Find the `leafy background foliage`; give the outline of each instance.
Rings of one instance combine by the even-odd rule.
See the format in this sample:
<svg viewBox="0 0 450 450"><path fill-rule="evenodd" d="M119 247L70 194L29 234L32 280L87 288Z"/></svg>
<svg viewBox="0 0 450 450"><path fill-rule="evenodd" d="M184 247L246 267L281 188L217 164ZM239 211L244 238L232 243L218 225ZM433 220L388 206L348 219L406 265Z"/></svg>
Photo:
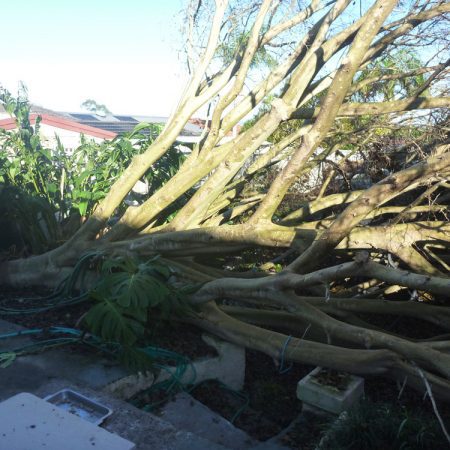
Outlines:
<svg viewBox="0 0 450 450"><path fill-rule="evenodd" d="M17 120L18 129L9 131L0 129L0 187L8 188L9 193L13 187L18 196L35 199L29 221L25 220L21 212L23 208L16 202L9 204L8 216L20 221L20 233L25 243L26 253L40 253L54 246L59 239L64 239L65 224L80 226L83 218L92 214L96 204L106 196L110 187L128 165L133 157L146 149L161 131L161 125L144 123L138 124L132 132L117 136L114 140L97 143L81 135L81 145L72 151L67 151L59 140L56 149L46 148L42 143L40 135L40 116L33 127L30 123L30 105L24 90L16 99L7 91L0 88L0 102L8 113ZM183 154L177 149L173 147L144 174L143 181L149 184L149 196L166 183L178 169L184 160ZM42 233L35 227L38 212L49 232L38 246L29 240L30 235ZM125 208L124 203L117 212L119 216ZM69 236L74 230L72 225L66 232ZM50 218L49 210L57 220ZM34 212L40 204L39 211ZM6 244L1 248L9 248Z"/></svg>
<svg viewBox="0 0 450 450"><path fill-rule="evenodd" d="M368 84L352 96L352 100L360 102L369 101L388 101L397 99L403 97L408 97L412 95L416 89L423 85L426 79L424 74L392 80L382 80ZM420 69L423 65L418 56L410 51L400 50L383 58L370 62L365 69L360 72L356 77L355 82L359 83L369 78L406 73L413 70Z"/></svg>

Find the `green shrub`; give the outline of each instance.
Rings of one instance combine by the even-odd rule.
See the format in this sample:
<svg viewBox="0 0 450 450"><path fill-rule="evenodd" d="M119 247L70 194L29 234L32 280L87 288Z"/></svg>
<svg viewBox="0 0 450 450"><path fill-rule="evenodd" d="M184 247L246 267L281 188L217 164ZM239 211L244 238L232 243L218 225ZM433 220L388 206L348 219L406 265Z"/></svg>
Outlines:
<svg viewBox="0 0 450 450"><path fill-rule="evenodd" d="M435 450L448 448L448 443L435 417L420 411L410 411L403 407L396 405L363 401L358 407L348 412L343 418L332 425L325 443L321 448L329 450L388 450L403 450L414 449Z"/></svg>
<svg viewBox="0 0 450 450"><path fill-rule="evenodd" d="M58 237L58 225L55 218L53 209L45 197L37 196L32 196L16 186L5 186L0 183L0 251L10 256L20 256L45 252L55 245Z"/></svg>
<svg viewBox="0 0 450 450"><path fill-rule="evenodd" d="M161 130L161 124L139 123L132 132L119 135L112 140L98 143L81 136L81 144L70 153L57 138L58 145L54 148L46 148L40 137L40 116L33 127L30 122L30 106L25 93L16 98L0 87L0 102L8 113L16 119L17 129L9 130L0 129L0 182L3 186L20 188L23 194L45 200L60 222L77 216L79 224L82 217L91 215L98 202L106 196L111 186L130 163L134 156L145 151ZM178 169L184 160L184 155L175 148L170 148L147 172L143 178L149 185L149 196L167 182ZM116 212L120 215L125 205Z"/></svg>

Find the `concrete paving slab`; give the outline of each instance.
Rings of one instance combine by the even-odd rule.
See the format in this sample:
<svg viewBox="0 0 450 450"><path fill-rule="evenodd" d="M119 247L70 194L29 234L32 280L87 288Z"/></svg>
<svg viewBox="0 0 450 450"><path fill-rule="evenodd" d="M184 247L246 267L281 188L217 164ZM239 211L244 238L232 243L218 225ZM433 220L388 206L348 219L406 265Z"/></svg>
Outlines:
<svg viewBox="0 0 450 450"><path fill-rule="evenodd" d="M169 422L177 428L182 430L189 431L210 441L234 449L249 449L259 443L242 430L237 428L227 420L218 414L214 412L187 393L179 393L163 407L158 415L164 420Z"/></svg>
<svg viewBox="0 0 450 450"><path fill-rule="evenodd" d="M20 393L0 403L0 436L2 448L13 450L33 450L37 449L56 450L86 450L91 448L97 450L131 450L136 447L133 443L88 422L47 402L36 396L28 393Z"/></svg>
<svg viewBox="0 0 450 450"><path fill-rule="evenodd" d="M53 350L41 354L24 356L16 359L9 367L0 369L0 401L20 392L32 392L50 380L60 378L66 379L94 388L101 388L110 382L124 376L127 372L118 366L111 366L108 361L86 355L77 355L61 350Z"/></svg>
<svg viewBox="0 0 450 450"><path fill-rule="evenodd" d="M20 337L8 338L0 339L0 351L10 350L14 347L16 347L28 344L31 342L30 338L26 336L22 336L24 337ZM1 335L15 332L19 332L25 330L25 328L19 325L14 324L0 319L0 333Z"/></svg>
<svg viewBox="0 0 450 450"><path fill-rule="evenodd" d="M219 380L231 388L237 391L242 390L244 386L245 376L245 369L246 359L245 348L236 345L209 334L203 334L202 339L208 344L214 347L218 351L218 356L211 365L208 360L201 364L200 362L196 365L197 377L197 382L214 378Z"/></svg>
<svg viewBox="0 0 450 450"><path fill-rule="evenodd" d="M99 355L85 354L77 354L61 349L48 351L42 354L36 354L19 357L8 368L0 368L0 401L20 392L33 392L42 385L53 379L61 378L96 389L102 388L108 384L129 374L126 370L113 362L103 358ZM0 350L11 350L33 342L29 336L1 339L0 344ZM14 331L23 330L25 328L0 320L0 335Z"/></svg>
<svg viewBox="0 0 450 450"><path fill-rule="evenodd" d="M65 388L71 388L90 397L111 408L115 411L106 421L104 428L136 443L136 450L225 450L226 447L211 442L192 433L177 429L170 424L149 413L139 410L131 405L114 398L107 392L99 392L106 386L129 375L124 369L96 355L81 355L58 349L39 354L30 355L17 358L9 367L0 369L0 401L22 392L29 392L44 397ZM15 337L17 338L3 340L2 345L4 350L13 349L33 342L29 337ZM20 330L24 328L8 322L0 320L0 334Z"/></svg>

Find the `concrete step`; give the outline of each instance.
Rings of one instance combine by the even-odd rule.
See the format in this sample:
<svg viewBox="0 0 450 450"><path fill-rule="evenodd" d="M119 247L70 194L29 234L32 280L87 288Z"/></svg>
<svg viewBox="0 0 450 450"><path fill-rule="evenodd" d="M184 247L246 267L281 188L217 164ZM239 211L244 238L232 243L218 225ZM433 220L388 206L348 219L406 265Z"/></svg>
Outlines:
<svg viewBox="0 0 450 450"><path fill-rule="evenodd" d="M276 441L259 442L218 414L212 411L206 406L187 393L179 393L158 412L158 416L178 429L191 432L213 443L234 449L241 450L259 449L272 450L285 450L286 448Z"/></svg>
<svg viewBox="0 0 450 450"><path fill-rule="evenodd" d="M220 445L234 449L239 449L246 450L256 445L257 441L253 439L244 431L237 428L227 420L218 414L214 412L187 393L182 392L178 394L172 399L164 405L162 409L158 412L158 416L178 429L191 432L203 438Z"/></svg>
<svg viewBox="0 0 450 450"><path fill-rule="evenodd" d="M27 392L43 398L62 389L69 388L83 394L112 409L114 413L106 420L102 427L136 444L136 450L247 450L264 445L264 450L280 450L284 448L275 442L260 443L187 394L179 394L175 401L167 404L161 417L140 410L114 396L104 388L113 382L129 375L123 368L110 362L99 355L85 354L78 354L60 349L17 358L8 368L0 368L0 402L22 392ZM33 342L29 337L0 340L0 350L9 350ZM21 330L22 327L0 320L0 334Z"/></svg>
<svg viewBox="0 0 450 450"><path fill-rule="evenodd" d="M114 413L107 419L102 427L136 444L136 450L226 450L226 447L211 442L188 431L180 430L152 414L142 411L123 401L116 398L108 392L103 392L103 388L112 382L130 374L119 366L113 364L97 355L83 355L59 349L17 358L8 368L0 368L0 402L22 392L30 393L43 398L62 389L69 388L86 396L112 409ZM25 336L0 340L0 350L11 350L32 343L32 338ZM0 319L0 334L23 330L25 328Z"/></svg>
<svg viewBox="0 0 450 450"><path fill-rule="evenodd" d="M127 402L117 399L106 393L71 383L66 380L59 379L40 386L34 394L42 398L65 388L70 388L103 405L113 410L113 412L100 427L136 444L135 450L231 450L230 448L214 443L190 432L178 429L171 424L156 416L136 408Z"/></svg>

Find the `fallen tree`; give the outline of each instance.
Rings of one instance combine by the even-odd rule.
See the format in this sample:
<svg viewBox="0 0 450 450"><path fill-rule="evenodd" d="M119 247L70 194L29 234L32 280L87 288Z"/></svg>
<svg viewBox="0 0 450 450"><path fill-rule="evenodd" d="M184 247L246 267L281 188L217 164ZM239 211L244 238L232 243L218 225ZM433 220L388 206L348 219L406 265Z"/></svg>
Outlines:
<svg viewBox="0 0 450 450"><path fill-rule="evenodd" d="M312 1L302 10L283 1L233 2L218 0L213 4L193 1L188 11L188 55L192 74L176 109L157 139L142 154L137 154L79 230L61 246L43 254L0 263L0 284L16 287L44 284L56 287L70 272L81 256L91 251L113 260L126 257L151 258L156 255L171 270L167 282L175 287L198 286L183 298L190 308L178 317L237 344L264 352L277 360L281 358L361 374L377 374L403 381L425 391L424 374L437 398L450 401L450 338L446 335L420 341L378 328L360 315L389 315L419 318L439 326L440 330L450 331L450 313L444 304L450 293L449 263L448 180L450 173L450 149L447 138L448 116L435 112L450 105L444 85L448 62L401 71L392 69L360 77L369 66L408 45L424 46L439 39L441 22L450 9L444 2L418 1L405 10L396 10L397 0L376 0L357 18L349 0ZM189 119L208 102L212 105L204 134L176 173L161 187L150 194L141 205L127 207L112 227L107 221L123 207L126 195L171 147ZM389 171L364 190L330 189L335 173L346 174L349 157L342 147L367 159L383 154L389 162ZM417 81L378 101L363 101L356 95L368 87L412 79ZM333 170L323 175L319 188L301 196L297 191L306 176L328 162ZM258 72L260 81L248 84L255 60L272 49L277 53L269 67ZM249 251L262 249L255 258L256 271L236 270L235 256ZM236 135L229 136L234 127L265 100L267 105L250 127ZM198 57L192 42L198 26L207 23L209 32L199 29L199 37L208 36ZM262 154L259 148L281 128L288 130ZM257 190L255 179L273 177L265 189ZM214 10L211 21L201 22L204 13ZM219 262L226 254L234 270ZM247 18L243 30L238 25L243 15ZM274 260L272 249L280 249ZM173 213L175 201L182 202Z"/></svg>

